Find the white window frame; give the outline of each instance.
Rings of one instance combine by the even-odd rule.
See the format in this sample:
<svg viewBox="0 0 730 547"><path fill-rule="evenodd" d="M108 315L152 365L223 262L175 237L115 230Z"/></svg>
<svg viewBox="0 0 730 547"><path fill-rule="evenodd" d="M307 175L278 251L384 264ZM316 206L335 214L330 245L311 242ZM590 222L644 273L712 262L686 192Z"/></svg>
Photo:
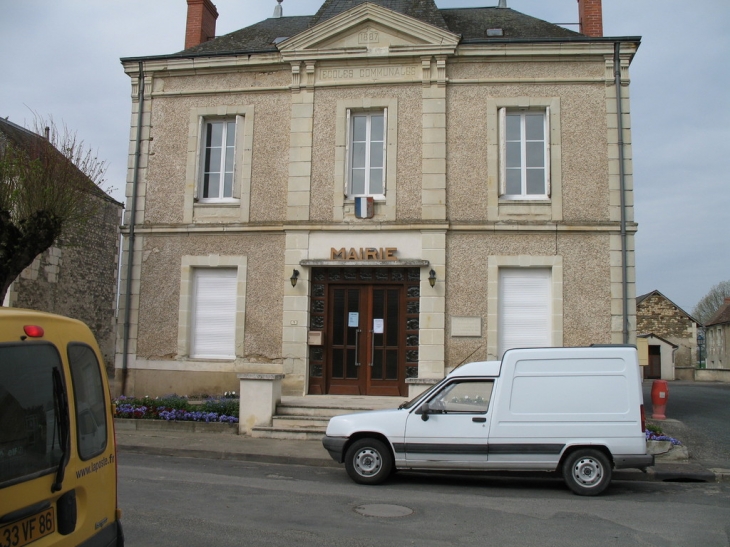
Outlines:
<svg viewBox="0 0 730 547"><path fill-rule="evenodd" d="M346 151L347 165L347 199L353 199L357 197L372 197L376 200L385 200L387 191L387 153L388 131L388 109L384 108L370 111L354 111L348 108L346 113L347 119L347 147ZM354 193L353 188L353 174L356 169L361 170L355 167L353 158L354 150L354 118L366 118L366 143L365 166L361 169L365 171L364 193ZM383 191L379 193L372 193L370 187L370 179L372 171L371 161L372 139L371 131L372 123L372 116L383 115L382 161L382 165L375 168L381 170Z"/></svg>
<svg viewBox="0 0 730 547"><path fill-rule="evenodd" d="M254 126L254 105L237 105L231 106L198 107L190 109L183 218L183 223L202 222L249 222L252 163L252 146ZM202 195L202 170L204 166L205 128L206 121L218 121L226 119L236 119L236 124L233 186L231 198L221 199L199 199Z"/></svg>
<svg viewBox="0 0 730 547"><path fill-rule="evenodd" d="M236 151L238 128L243 122L243 116L212 118L201 118L202 129L200 133L200 155L197 194L199 203L213 203L238 202L235 180L237 157ZM210 152L207 141L210 128L215 124L222 124L221 150L220 159L215 170L206 171ZM215 173L219 175L219 188L218 195L205 197L204 192L206 174ZM230 174L230 195L224 195L225 185L225 178L226 174ZM230 172L226 168L229 153L232 164ZM230 124L233 124L233 131L230 131ZM233 147L229 144L233 139Z"/></svg>
<svg viewBox="0 0 730 547"><path fill-rule="evenodd" d="M362 97L354 99L341 99L337 101L336 110L335 154L333 185L333 221L355 219L354 199L348 195L350 183L349 166L349 112L363 112L381 110L387 110L387 119L385 125L385 143L386 151L384 163L384 199L375 199L375 213L374 220L385 221L395 221L397 208L397 176L398 134L398 98Z"/></svg>
<svg viewBox="0 0 730 547"><path fill-rule="evenodd" d="M550 198L550 107L539 109L510 109L503 107L499 109L499 126L500 172L500 199L511 200L546 200ZM521 186L520 193L512 194L507 194L507 175L509 170L515 170L507 165L507 116L520 116L520 137L521 161L519 166ZM539 168L543 170L543 192L538 194L527 194L527 172L533 168L527 166L527 142L543 142L543 165ZM543 124L543 141L529 141L526 136L526 116L542 115Z"/></svg>

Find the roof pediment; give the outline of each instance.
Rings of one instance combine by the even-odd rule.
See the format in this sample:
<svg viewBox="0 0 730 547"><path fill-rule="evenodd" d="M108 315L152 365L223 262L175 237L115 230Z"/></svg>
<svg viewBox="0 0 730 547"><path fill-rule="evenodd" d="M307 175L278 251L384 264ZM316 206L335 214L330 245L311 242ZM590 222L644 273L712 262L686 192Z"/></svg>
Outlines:
<svg viewBox="0 0 730 547"><path fill-rule="evenodd" d="M344 56L350 58L380 56L437 55L453 53L459 42L460 36L419 20L372 3L363 3L280 43L278 47L285 61L309 59L326 59Z"/></svg>

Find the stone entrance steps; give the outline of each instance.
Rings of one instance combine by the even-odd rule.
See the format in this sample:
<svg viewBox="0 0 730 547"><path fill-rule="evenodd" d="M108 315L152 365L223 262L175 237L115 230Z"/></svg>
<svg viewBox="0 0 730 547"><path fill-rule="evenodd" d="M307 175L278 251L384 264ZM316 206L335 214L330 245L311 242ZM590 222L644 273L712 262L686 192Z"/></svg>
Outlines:
<svg viewBox="0 0 730 547"><path fill-rule="evenodd" d="M277 406L271 427L258 426L253 428L251 436L261 438L291 439L306 440L320 440L324 434L330 418L339 415L381 409L397 408L400 404L406 401L407 397L381 397L329 395L319 396L289 397L282 397L281 401Z"/></svg>

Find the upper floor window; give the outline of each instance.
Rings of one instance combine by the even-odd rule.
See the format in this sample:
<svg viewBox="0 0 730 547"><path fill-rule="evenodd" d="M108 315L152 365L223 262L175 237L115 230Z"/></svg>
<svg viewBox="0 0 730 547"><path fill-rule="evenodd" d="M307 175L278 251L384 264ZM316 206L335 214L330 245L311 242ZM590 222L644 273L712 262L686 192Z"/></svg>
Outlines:
<svg viewBox="0 0 730 547"><path fill-rule="evenodd" d="M202 141L202 150L200 200L205 201L216 201L233 199L236 134L236 123L235 119L209 120L204 121L204 133Z"/></svg>
<svg viewBox="0 0 730 547"><path fill-rule="evenodd" d="M505 199L546 199L550 196L549 135L549 109L537 110L524 110L516 111L500 108L499 112L500 128L500 198Z"/></svg>
<svg viewBox="0 0 730 547"><path fill-rule="evenodd" d="M349 129L348 142L348 174L349 178L348 193L348 198L353 198L359 196L372 196L376 198L384 199L385 193L387 109L370 112L352 113L348 110Z"/></svg>

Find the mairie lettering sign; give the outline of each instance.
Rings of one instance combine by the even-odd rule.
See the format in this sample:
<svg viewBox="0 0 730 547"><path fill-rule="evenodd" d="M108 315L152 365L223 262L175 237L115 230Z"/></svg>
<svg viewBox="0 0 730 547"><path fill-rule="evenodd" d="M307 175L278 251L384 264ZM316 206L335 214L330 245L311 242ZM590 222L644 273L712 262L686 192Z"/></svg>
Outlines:
<svg viewBox="0 0 730 547"><path fill-rule="evenodd" d="M339 249L331 248L330 260L397 260L396 254L397 252L397 248L376 248L372 247L364 248L350 248L349 250L343 247Z"/></svg>

